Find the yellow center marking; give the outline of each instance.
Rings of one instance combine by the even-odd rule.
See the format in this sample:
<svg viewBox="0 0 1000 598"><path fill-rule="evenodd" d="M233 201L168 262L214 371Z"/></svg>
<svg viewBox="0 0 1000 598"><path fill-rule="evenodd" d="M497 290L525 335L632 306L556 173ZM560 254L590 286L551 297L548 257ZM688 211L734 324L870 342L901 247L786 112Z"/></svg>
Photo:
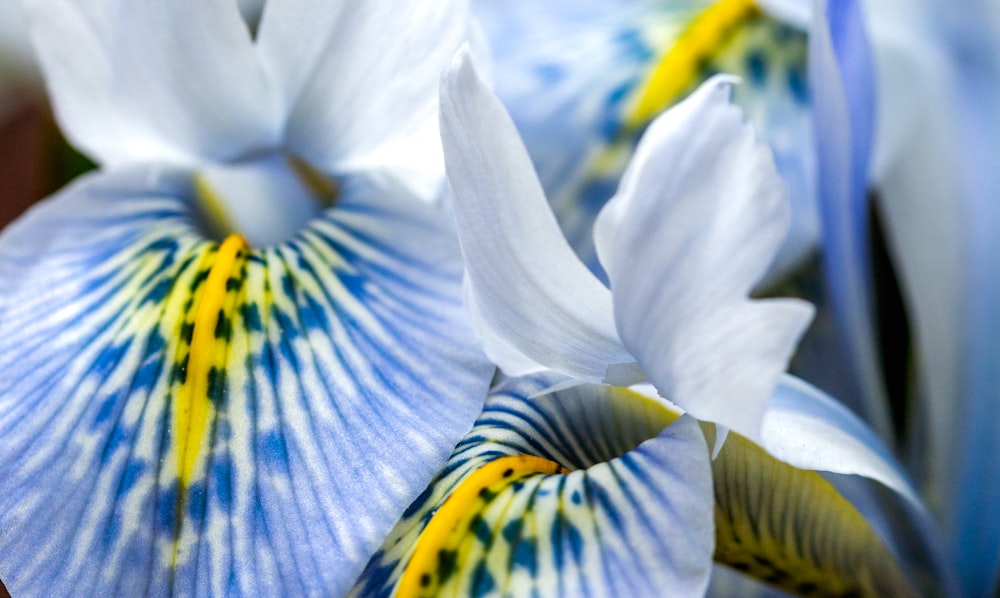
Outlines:
<svg viewBox="0 0 1000 598"><path fill-rule="evenodd" d="M312 193L318 202L325 208L331 207L336 201L340 193L340 189L336 181L330 178L304 160L290 155L287 159L289 164L300 179Z"/></svg>
<svg viewBox="0 0 1000 598"><path fill-rule="evenodd" d="M218 250L208 276L196 311L185 382L179 389L176 403L174 428L176 433L179 477L183 488L187 488L192 479L213 407L210 395L210 372L214 366L224 372L227 343L215 338L220 314L224 311L227 292L227 282L250 247L242 236L234 234L227 237Z"/></svg>
<svg viewBox="0 0 1000 598"><path fill-rule="evenodd" d="M719 0L697 16L651 72L639 90L631 109L626 112L625 128L633 129L641 127L661 112L692 84L697 81L706 62L721 49L726 39L740 26L761 13L753 0Z"/></svg>
<svg viewBox="0 0 1000 598"><path fill-rule="evenodd" d="M473 517L481 511L478 502L488 502L500 484L504 486L529 475L540 474L550 475L568 473L569 470L552 461L537 456L520 455L499 458L484 465L464 479L436 512L421 534L397 587L395 595L399 598L409 598L433 592L432 588L440 582L436 577L439 554L448 544L456 532L467 533Z"/></svg>
<svg viewBox="0 0 1000 598"><path fill-rule="evenodd" d="M234 224L227 211L224 201L220 195L212 186L206 176L198 171L193 177L196 194L211 232L220 236L225 231L233 230Z"/></svg>

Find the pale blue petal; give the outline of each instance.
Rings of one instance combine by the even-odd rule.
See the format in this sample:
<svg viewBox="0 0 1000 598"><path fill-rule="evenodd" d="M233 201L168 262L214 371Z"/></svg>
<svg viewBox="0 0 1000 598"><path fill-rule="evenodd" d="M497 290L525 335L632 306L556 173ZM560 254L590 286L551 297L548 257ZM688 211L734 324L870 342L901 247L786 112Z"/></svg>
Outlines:
<svg viewBox="0 0 1000 598"><path fill-rule="evenodd" d="M948 55L947 39L940 34L946 17L922 0L888 0L863 4L878 73L878 119L871 175L878 211L892 265L898 277L913 342L909 349L892 342L882 344L884 349L910 352L899 357L913 359L913 388L906 413L912 428L903 432L916 476L921 479L927 503L937 505L953 502L954 496L971 496L956 484L955 469L962 439L967 438L957 405L964 394L966 369L976 361L973 338L992 325L986 320L972 321L969 301L982 296L992 275L983 275L975 246L992 235L992 226L984 226L974 235L971 230L994 217L975 204L965 176L975 168L966 153L970 146L962 138L961 120L972 114L974 134L990 128L982 118L993 118L989 99L978 110L967 106L982 94L973 90L993 75L990 67L975 73L967 84L958 83L958 69L966 60ZM991 255L994 250L989 243L981 248ZM962 45L975 37L963 35ZM979 167L990 170L991 163Z"/></svg>
<svg viewBox="0 0 1000 598"><path fill-rule="evenodd" d="M16 595L182 595L343 594L404 510L423 489L480 412L492 368L480 356L461 304L461 262L447 214L408 197L390 197L366 180L344 179L340 202L284 244L249 251L225 281L227 308L213 329L224 360L208 374L210 406L204 438L190 477L184 483L176 443L179 388L194 370L188 360L193 304L218 245L201 238L192 225L186 177L145 169L89 178L40 206L0 236L0 328L0 434L5 440L0 462L0 575Z"/></svg>
<svg viewBox="0 0 1000 598"><path fill-rule="evenodd" d="M769 586L754 578L738 572L726 566L716 565L713 569L710 584L706 594L707 598L787 598L791 595Z"/></svg>
<svg viewBox="0 0 1000 598"><path fill-rule="evenodd" d="M816 22L810 37L810 87L813 100L819 165L818 174L823 233L823 259L831 306L851 359L852 379L857 381L856 392L839 398L860 412L884 438L892 438L887 401L880 373L875 334L871 265L869 259L867 182L873 117L872 74L866 38L857 1L834 1L815 13Z"/></svg>
<svg viewBox="0 0 1000 598"><path fill-rule="evenodd" d="M537 455L572 470L568 474L532 475L502 489L481 512L484 530L465 534L448 590L464 595L479 595L492 590L511 595L637 596L650 595L695 596L705 591L711 564L712 539L711 478L705 441L695 421L685 415L669 426L675 416L652 401L611 387L585 385L532 399L531 395L548 386L545 380L508 382L492 394L473 431L462 441L436 481L409 510L366 571L354 593L365 596L390 596L415 550L415 542L436 509L468 477L487 463L509 455Z"/></svg>

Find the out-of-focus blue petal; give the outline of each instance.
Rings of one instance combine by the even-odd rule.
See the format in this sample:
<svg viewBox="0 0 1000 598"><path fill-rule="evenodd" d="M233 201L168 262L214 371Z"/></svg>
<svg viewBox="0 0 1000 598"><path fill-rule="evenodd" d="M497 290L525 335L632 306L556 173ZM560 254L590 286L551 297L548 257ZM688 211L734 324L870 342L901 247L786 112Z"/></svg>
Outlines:
<svg viewBox="0 0 1000 598"><path fill-rule="evenodd" d="M947 5L943 20L954 53L956 102L960 120L966 205L955 208L963 210L964 261L969 265L959 293L962 308L961 389L955 407L958 411L958 444L951 453L953 474L945 487L945 529L950 536L954 558L960 570L964 590L968 596L996 596L1000 571L1000 521L995 512L1000 500L1000 362L1000 237L996 231L1000 216L1000 158L996 150L1000 131L1000 11L994 2L971 0Z"/></svg>
<svg viewBox="0 0 1000 598"><path fill-rule="evenodd" d="M181 595L340 594L347 590L403 511L424 488L479 413L492 370L475 347L461 302L461 261L448 214L408 197L392 198L364 180L345 180L339 203L284 244L237 251L228 276L212 278L227 246L206 240L195 230L182 179L147 168L89 178L40 206L0 236L0 434L4 444L0 456L0 575L15 595ZM198 323L209 292L218 283L222 299L208 329ZM209 340L208 369L193 356L200 338ZM203 396L191 389L206 383Z"/></svg>
<svg viewBox="0 0 1000 598"><path fill-rule="evenodd" d="M612 2L551 2L478 0L473 7L483 23L497 61L495 69L496 90L517 123L567 238L591 269L601 275L589 232L594 218L613 193L641 132L649 120L716 72L738 73L746 82L735 90L734 98L774 148L779 169L791 188L792 230L773 267L768 283L797 264L814 248L819 234L806 70L805 33L763 14L750 2L616 0ZM685 64L662 97L657 110L636 116L636 99L646 91L650 76L676 48L678 40L691 33L698 19L712 31L689 35L677 57Z"/></svg>
<svg viewBox="0 0 1000 598"><path fill-rule="evenodd" d="M858 3L854 0L828 2L823 10L815 11L816 22L810 37L810 85L817 145L819 194L823 241L823 260L828 295L852 368L851 379L857 381L857 388L851 395L838 397L864 416L884 438L892 438L887 401L880 372L874 325L872 276L869 258L867 181L873 117L872 77L869 53Z"/></svg>

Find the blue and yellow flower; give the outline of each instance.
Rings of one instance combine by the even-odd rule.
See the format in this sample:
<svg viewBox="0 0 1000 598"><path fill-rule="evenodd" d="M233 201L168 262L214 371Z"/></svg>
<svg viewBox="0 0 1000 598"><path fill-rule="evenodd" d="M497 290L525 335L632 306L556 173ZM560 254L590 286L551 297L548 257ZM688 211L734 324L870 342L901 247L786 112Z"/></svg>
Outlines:
<svg viewBox="0 0 1000 598"><path fill-rule="evenodd" d="M62 129L102 167L39 205L0 235L0 516L0 576L15 595L334 594L345 593L405 509L418 496L480 412L493 369L479 351L461 303L461 260L448 207L442 202L443 172L436 114L439 71L466 37L468 16L463 2L365 3L266 2L258 21L246 22L233 1L36 0L24 4Z"/></svg>
<svg viewBox="0 0 1000 598"><path fill-rule="evenodd" d="M617 193L597 217L595 244L611 283L606 288L573 253L548 206L524 146L504 108L477 77L468 55L459 55L442 84L442 134L465 263L467 300L488 355L509 375L533 377L508 380L494 391L476 427L458 446L449 465L399 523L354 590L362 595L574 594L699 595L707 590L714 559L788 590L805 594L909 595L946 588L950 582L934 532L914 490L873 434L844 408L800 381L780 375L812 310L797 300L747 297L781 243L788 216L783 190L769 151L728 101L729 78L714 78L648 127ZM933 564L928 581L901 563L898 548L882 543L889 530L874 531L882 513L868 519L812 469L864 476L897 493L929 546L921 562Z"/></svg>

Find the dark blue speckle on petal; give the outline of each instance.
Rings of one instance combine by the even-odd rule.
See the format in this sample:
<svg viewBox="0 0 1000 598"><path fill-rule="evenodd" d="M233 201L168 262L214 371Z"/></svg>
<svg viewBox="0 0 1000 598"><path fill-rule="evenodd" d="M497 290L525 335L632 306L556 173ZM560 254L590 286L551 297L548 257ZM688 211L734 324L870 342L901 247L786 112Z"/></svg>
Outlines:
<svg viewBox="0 0 1000 598"><path fill-rule="evenodd" d="M765 54L759 50L752 50L746 56L746 63L747 75L750 83L755 86L761 87L765 84L767 77L767 59Z"/></svg>
<svg viewBox="0 0 1000 598"><path fill-rule="evenodd" d="M227 513L231 512L233 500L232 491L232 471L233 467L231 455L226 453L212 463L212 472L214 491L214 498L222 509Z"/></svg>

